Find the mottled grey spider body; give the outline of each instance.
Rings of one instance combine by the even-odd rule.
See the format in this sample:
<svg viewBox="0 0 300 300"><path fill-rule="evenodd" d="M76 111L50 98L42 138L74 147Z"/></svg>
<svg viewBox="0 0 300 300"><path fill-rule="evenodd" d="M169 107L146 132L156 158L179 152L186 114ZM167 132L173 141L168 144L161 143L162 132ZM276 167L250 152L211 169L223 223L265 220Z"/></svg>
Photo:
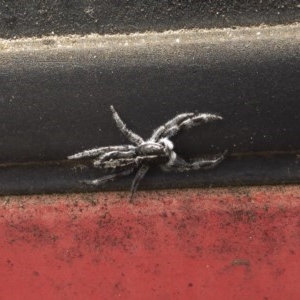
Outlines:
<svg viewBox="0 0 300 300"><path fill-rule="evenodd" d="M173 144L170 139L181 131L199 125L199 124L222 119L222 117L214 114L200 113L184 113L178 115L163 125L157 128L149 139L145 141L139 136L128 129L116 111L113 106L110 106L116 124L119 129L133 145L126 145L102 147L84 151L68 157L70 159L79 159L89 157L94 157L93 163L95 167L116 170L116 173L97 179L85 182L89 184L98 185L109 180L113 180L119 177L128 175L133 172L136 168L139 168L131 186L131 201L139 183L151 165L159 165L163 171L184 171L213 168L224 159L225 152L221 155L216 156L211 159L198 159L188 162L184 160L175 153Z"/></svg>

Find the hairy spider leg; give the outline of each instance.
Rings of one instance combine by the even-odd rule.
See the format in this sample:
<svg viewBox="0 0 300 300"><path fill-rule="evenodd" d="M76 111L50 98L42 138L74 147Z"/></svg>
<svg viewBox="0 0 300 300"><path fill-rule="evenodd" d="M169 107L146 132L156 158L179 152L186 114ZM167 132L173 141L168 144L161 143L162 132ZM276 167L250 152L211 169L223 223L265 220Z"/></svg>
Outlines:
<svg viewBox="0 0 300 300"><path fill-rule="evenodd" d="M115 119L116 124L120 131L124 134L127 139L133 143L133 144L138 145L142 144L144 141L140 136L134 133L130 130L127 128L126 124L122 121L120 117L116 111L113 106L110 106L113 116L114 121Z"/></svg>
<svg viewBox="0 0 300 300"><path fill-rule="evenodd" d="M188 162L183 159L175 154L175 158L170 160L167 164L163 165L160 166L162 170L167 171L177 171L181 172L193 170L206 169L210 169L214 167L220 163L224 158L227 152L227 150L220 155L213 157L215 158L209 159L195 159Z"/></svg>
<svg viewBox="0 0 300 300"><path fill-rule="evenodd" d="M103 161L99 167L102 167L106 169L111 169L127 167L132 166L130 167L136 168L142 163L150 163L158 159L158 156L156 155L150 155L146 156L138 156L134 158L120 158L112 160L107 161Z"/></svg>
<svg viewBox="0 0 300 300"><path fill-rule="evenodd" d="M130 201L132 204L133 200L133 197L137 189L139 184L149 169L149 166L145 165L142 165L137 172L135 177L132 183L131 188L131 194Z"/></svg>
<svg viewBox="0 0 300 300"><path fill-rule="evenodd" d="M151 141L158 141L161 137L163 133L167 130L171 128L175 125L180 123L190 117L194 115L194 113L182 113L184 114L180 114L175 117L159 127L153 131L152 135L150 138Z"/></svg>
<svg viewBox="0 0 300 300"><path fill-rule="evenodd" d="M105 153L95 160L94 161L93 163L95 167L98 167L102 165L104 161L108 161L112 159L113 160L121 158L129 158L133 159L136 155L135 149L133 149L129 151L113 151L106 153Z"/></svg>
<svg viewBox="0 0 300 300"><path fill-rule="evenodd" d="M168 128L161 134L161 138L170 138L179 133L180 130L184 130L189 129L202 123L206 123L217 120L221 120L222 118L223 117L217 115L204 113L202 113L186 119L181 122L179 122L173 126Z"/></svg>
<svg viewBox="0 0 300 300"><path fill-rule="evenodd" d="M117 178L129 175L134 171L134 168L130 168L130 169L119 172L114 174L109 174L111 175L104 176L98 179L91 180L87 180L79 181L88 184L95 185L99 185L108 181L115 180Z"/></svg>
<svg viewBox="0 0 300 300"><path fill-rule="evenodd" d="M135 146L131 145L123 145L119 146L109 146L97 148L95 148L83 151L67 157L69 158L67 159L78 159L86 157L93 157L101 155L107 152L116 151L127 151L135 149Z"/></svg>

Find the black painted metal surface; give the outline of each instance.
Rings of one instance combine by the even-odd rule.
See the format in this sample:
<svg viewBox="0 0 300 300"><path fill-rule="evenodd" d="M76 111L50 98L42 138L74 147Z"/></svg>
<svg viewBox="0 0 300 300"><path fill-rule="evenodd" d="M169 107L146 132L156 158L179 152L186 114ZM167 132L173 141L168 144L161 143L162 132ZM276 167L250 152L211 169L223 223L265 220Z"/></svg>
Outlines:
<svg viewBox="0 0 300 300"><path fill-rule="evenodd" d="M115 33L128 33L133 32L173 30L179 29L229 27L240 26L255 26L263 24L271 25L282 24L289 24L300 21L300 8L298 0L213 0L190 1L174 0L133 0L127 1L95 0L91 1L79 0L36 0L22 1L0 0L0 37L10 38L28 36L35 36L59 34Z"/></svg>
<svg viewBox="0 0 300 300"><path fill-rule="evenodd" d="M229 150L230 156L218 168L211 171L175 175L156 173L145 180L144 187L162 188L178 186L190 186L295 182L299 181L298 155L300 148L299 123L300 58L299 37L299 25L210 30L194 30L177 32L128 35L76 37L50 37L39 40L33 39L0 42L0 100L1 122L0 131L1 193L47 192L89 190L87 186L79 184L78 179L104 175L101 171L93 169L83 169L75 163L64 163L67 156L89 148L128 143L117 130L108 107L113 104L130 128L146 139L154 129L179 113L193 111L217 113L224 117L224 121L191 129L174 139L176 151L186 158ZM128 185L129 178L107 186L113 189L123 188ZM52 160L56 163L48 165Z"/></svg>
<svg viewBox="0 0 300 300"><path fill-rule="evenodd" d="M26 50L24 44L8 46L0 55L0 107L1 111L0 142L1 163L58 160L64 159L69 155L92 147L128 143L117 130L108 107L113 104L130 128L145 138L149 137L153 130L179 113L194 111L218 113L224 117L224 121L195 128L174 139L177 151L188 156L221 151L226 148L235 153L278 151L294 151L300 149L299 121L300 63L299 26L228 31L186 32L171 35L157 34L130 37L123 36L113 39L98 37L69 48L68 43L59 45L54 39L52 46L30 45L30 50Z"/></svg>

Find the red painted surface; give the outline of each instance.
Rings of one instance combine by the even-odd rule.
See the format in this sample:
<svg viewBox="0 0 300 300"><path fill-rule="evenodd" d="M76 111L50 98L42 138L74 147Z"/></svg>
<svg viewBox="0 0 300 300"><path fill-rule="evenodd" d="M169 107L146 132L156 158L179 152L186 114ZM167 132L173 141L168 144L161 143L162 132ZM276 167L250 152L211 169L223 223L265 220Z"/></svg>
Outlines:
<svg viewBox="0 0 300 300"><path fill-rule="evenodd" d="M0 299L223 299L300 299L300 187L237 188L206 190L178 190L159 192L137 192L134 205L128 203L128 193L109 193L16 197L2 197L0 205Z"/></svg>

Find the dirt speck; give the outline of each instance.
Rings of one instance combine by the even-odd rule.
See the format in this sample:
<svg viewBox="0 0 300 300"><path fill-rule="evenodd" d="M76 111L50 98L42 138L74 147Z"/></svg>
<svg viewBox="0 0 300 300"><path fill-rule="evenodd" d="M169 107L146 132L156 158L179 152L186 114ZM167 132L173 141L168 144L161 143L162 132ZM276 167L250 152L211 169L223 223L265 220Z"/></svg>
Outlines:
<svg viewBox="0 0 300 300"><path fill-rule="evenodd" d="M236 259L232 261L231 264L233 266L243 266L250 267L250 263L249 260L243 259Z"/></svg>

